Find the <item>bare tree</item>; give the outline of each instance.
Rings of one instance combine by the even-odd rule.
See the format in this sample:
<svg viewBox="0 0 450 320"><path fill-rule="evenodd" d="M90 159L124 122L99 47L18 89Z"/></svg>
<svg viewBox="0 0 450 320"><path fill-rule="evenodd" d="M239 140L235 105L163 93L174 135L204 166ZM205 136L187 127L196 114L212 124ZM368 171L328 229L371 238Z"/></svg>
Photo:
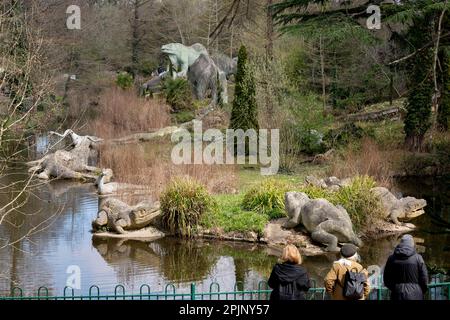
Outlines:
<svg viewBox="0 0 450 320"><path fill-rule="evenodd" d="M7 224L18 227L10 217L15 214L21 214L20 208L24 206L33 194L33 189L37 186L32 175L26 178L8 179L13 173L9 172L11 166L20 163L27 148L27 129L33 129L34 118L37 109L46 97L50 87L50 78L43 69L46 65L43 53L43 40L38 31L30 25L33 20L34 7L25 7L22 1L3 2L0 8L0 179L0 193L2 200L0 204L0 225ZM40 230L46 224L42 221L32 227L19 239L12 241L8 239L4 244L0 245L0 249L6 246L13 245L22 239ZM55 215L50 215L45 221L49 221ZM32 213L23 213L23 215L31 215Z"/></svg>

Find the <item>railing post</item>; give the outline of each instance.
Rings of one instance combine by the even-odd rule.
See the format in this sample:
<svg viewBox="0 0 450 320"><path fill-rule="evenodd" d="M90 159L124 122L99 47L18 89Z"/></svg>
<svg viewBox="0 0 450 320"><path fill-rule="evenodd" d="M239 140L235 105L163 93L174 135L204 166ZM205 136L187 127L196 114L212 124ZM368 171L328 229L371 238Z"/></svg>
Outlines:
<svg viewBox="0 0 450 320"><path fill-rule="evenodd" d="M382 275L380 273L378 281L377 299L378 301L382 300L383 281Z"/></svg>
<svg viewBox="0 0 450 320"><path fill-rule="evenodd" d="M196 288L195 283L191 283L190 289L191 289L190 293L191 297L191 300L195 300L196 292Z"/></svg>

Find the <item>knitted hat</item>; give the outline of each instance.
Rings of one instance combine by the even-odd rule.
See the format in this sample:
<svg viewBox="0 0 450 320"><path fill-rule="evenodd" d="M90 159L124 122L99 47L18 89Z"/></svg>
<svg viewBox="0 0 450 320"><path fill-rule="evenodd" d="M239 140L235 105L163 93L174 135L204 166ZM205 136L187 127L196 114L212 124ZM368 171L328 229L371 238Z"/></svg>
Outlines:
<svg viewBox="0 0 450 320"><path fill-rule="evenodd" d="M344 244L341 248L340 252L343 258L349 258L355 255L357 251L357 247L351 244Z"/></svg>
<svg viewBox="0 0 450 320"><path fill-rule="evenodd" d="M407 235L403 235L400 242L401 244L410 246L414 247L415 243L414 242L414 237L413 239L412 235L406 234Z"/></svg>

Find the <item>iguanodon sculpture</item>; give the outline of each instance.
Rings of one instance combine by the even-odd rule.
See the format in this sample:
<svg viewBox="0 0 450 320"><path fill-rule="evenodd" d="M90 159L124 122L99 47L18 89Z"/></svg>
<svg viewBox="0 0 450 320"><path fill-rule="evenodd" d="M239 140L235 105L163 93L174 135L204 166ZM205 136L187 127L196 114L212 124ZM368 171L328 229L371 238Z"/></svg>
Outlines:
<svg viewBox="0 0 450 320"><path fill-rule="evenodd" d="M168 55L174 69L173 78L182 77L187 77L193 89L197 99L204 99L210 90L211 96L214 105L220 103L228 103L227 84L227 78L236 72L237 64L237 60L226 58L220 55L216 55L216 60L212 57L210 57L206 49L203 45L197 43L191 46L187 46L177 43L170 43L161 47L162 52ZM153 79L146 84L144 89L147 89L159 80ZM220 97L218 94L220 87ZM220 66L224 67L223 71Z"/></svg>
<svg viewBox="0 0 450 320"><path fill-rule="evenodd" d="M202 53L208 55L206 48L201 44L197 43L189 47L179 43L172 43L161 46L161 51L166 54L171 62L174 69L173 77L186 77L188 69L199 57Z"/></svg>

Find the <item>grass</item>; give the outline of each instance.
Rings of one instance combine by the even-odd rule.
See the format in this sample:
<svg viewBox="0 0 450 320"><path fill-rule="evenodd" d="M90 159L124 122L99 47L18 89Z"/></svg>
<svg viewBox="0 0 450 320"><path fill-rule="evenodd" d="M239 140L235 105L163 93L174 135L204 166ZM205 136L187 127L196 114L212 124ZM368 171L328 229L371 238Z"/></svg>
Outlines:
<svg viewBox="0 0 450 320"><path fill-rule="evenodd" d="M244 210L241 205L243 197L243 193L238 195L216 195L214 198L217 204L217 208L214 212L204 216L201 221L202 225L208 228L218 227L223 229L224 232L231 232L235 231L240 232L248 232L253 231L262 236L265 226L269 221L268 216L259 214L253 211Z"/></svg>
<svg viewBox="0 0 450 320"><path fill-rule="evenodd" d="M175 178L170 183L161 196L161 201L162 223L168 230L183 237L189 237L193 235L198 224L203 216L213 211L215 206L214 200L208 192L205 186L190 178Z"/></svg>
<svg viewBox="0 0 450 320"><path fill-rule="evenodd" d="M253 211L267 216L271 219L277 219L286 216L284 205L284 194L289 191L290 187L286 182L273 178L265 180L250 189L246 192L242 201L242 206L244 209Z"/></svg>

